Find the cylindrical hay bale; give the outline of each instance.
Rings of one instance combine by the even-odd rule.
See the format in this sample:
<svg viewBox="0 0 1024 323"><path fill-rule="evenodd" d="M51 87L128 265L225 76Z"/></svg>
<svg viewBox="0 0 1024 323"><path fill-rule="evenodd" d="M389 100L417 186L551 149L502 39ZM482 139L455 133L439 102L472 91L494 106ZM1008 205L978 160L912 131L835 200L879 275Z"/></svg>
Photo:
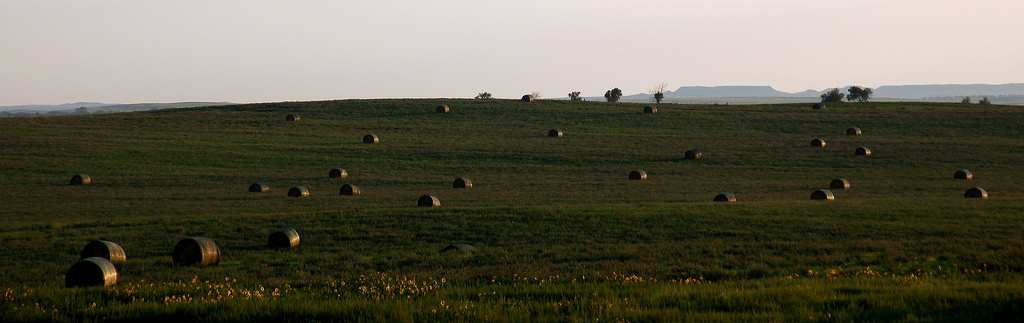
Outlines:
<svg viewBox="0 0 1024 323"><path fill-rule="evenodd" d="M645 106L644 111L645 114L653 114L658 112L658 108L655 106Z"/></svg>
<svg viewBox="0 0 1024 323"><path fill-rule="evenodd" d="M532 102L534 99L532 95L527 94L522 96L520 101L523 102Z"/></svg>
<svg viewBox="0 0 1024 323"><path fill-rule="evenodd" d="M447 113L451 111L450 107L448 105L442 104L443 105L438 105L436 108L436 112L439 113Z"/></svg>
<svg viewBox="0 0 1024 323"><path fill-rule="evenodd" d="M729 192L723 192L719 194L712 200L715 202L719 202L732 203L737 201L737 200L734 194Z"/></svg>
<svg viewBox="0 0 1024 323"><path fill-rule="evenodd" d="M974 187L967 190L964 194L965 198L976 199L988 199L989 195L987 191L980 187Z"/></svg>
<svg viewBox="0 0 1024 323"><path fill-rule="evenodd" d="M684 153L685 159L688 160L702 160L704 157L702 151L695 149L691 150L689 150Z"/></svg>
<svg viewBox="0 0 1024 323"><path fill-rule="evenodd" d="M830 188L833 189L840 189L845 190L850 188L850 181L844 178L837 178L833 180L832 180L830 184Z"/></svg>
<svg viewBox="0 0 1024 323"><path fill-rule="evenodd" d="M367 134L362 138L362 142L365 144L378 144L380 143L380 139L377 135L371 134Z"/></svg>
<svg viewBox="0 0 1024 323"><path fill-rule="evenodd" d="M354 185L348 184L344 184L340 189L340 195L349 196L356 196L361 194L361 192L360 188Z"/></svg>
<svg viewBox="0 0 1024 323"><path fill-rule="evenodd" d="M429 195L422 195L418 200L418 206L421 207L440 207L441 203L439 199L433 196Z"/></svg>
<svg viewBox="0 0 1024 323"><path fill-rule="evenodd" d="M334 168L329 171L329 177L332 178L344 178L348 177L348 171L342 168Z"/></svg>
<svg viewBox="0 0 1024 323"><path fill-rule="evenodd" d="M181 266L190 266L194 265L202 267L206 266L215 265L219 263L221 255L218 247L212 239L201 237L191 237L182 240L175 246L172 257L174 265Z"/></svg>
<svg viewBox="0 0 1024 323"><path fill-rule="evenodd" d="M827 147L827 142L822 138L815 138L811 140L810 145L813 147L819 148L823 148Z"/></svg>
<svg viewBox="0 0 1024 323"><path fill-rule="evenodd" d="M298 115L292 114L288 114L286 117L286 121L293 122L298 121L301 119Z"/></svg>
<svg viewBox="0 0 1024 323"><path fill-rule="evenodd" d="M825 103L817 103L813 105L813 109L817 110L821 110L826 108L826 107Z"/></svg>
<svg viewBox="0 0 1024 323"><path fill-rule="evenodd" d="M300 198L304 198L308 197L312 194L311 193L308 187L304 186L297 186L289 189L288 194L289 197Z"/></svg>
<svg viewBox="0 0 1024 323"><path fill-rule="evenodd" d="M855 152L855 155L858 156L870 156L872 155L872 151L869 148L865 147L858 147Z"/></svg>
<svg viewBox="0 0 1024 323"><path fill-rule="evenodd" d="M860 128L856 127L851 127L846 130L846 134L850 136L858 136L862 135L862 131Z"/></svg>
<svg viewBox="0 0 1024 323"><path fill-rule="evenodd" d="M109 260L98 257L90 257L77 261L67 272L65 278L66 287L104 287L113 285L117 283L118 277L117 269Z"/></svg>
<svg viewBox="0 0 1024 323"><path fill-rule="evenodd" d="M954 174L954 178L962 180L969 181L973 179L973 174L970 170L964 169L958 169Z"/></svg>
<svg viewBox="0 0 1024 323"><path fill-rule="evenodd" d="M563 137L564 135L564 131L560 129L552 129L548 130L548 136L551 137Z"/></svg>
<svg viewBox="0 0 1024 323"><path fill-rule="evenodd" d="M256 193L265 193L270 191L270 186L267 185L259 182L255 183L253 183L249 188L249 192Z"/></svg>
<svg viewBox="0 0 1024 323"><path fill-rule="evenodd" d="M126 254L122 247L113 242L102 240L94 240L87 244L80 253L80 259L84 259L92 257L98 257L106 259L116 266L124 265L126 262Z"/></svg>
<svg viewBox="0 0 1024 323"><path fill-rule="evenodd" d="M628 176L629 180L646 180L648 176L646 172L642 170L635 170L630 172Z"/></svg>
<svg viewBox="0 0 1024 323"><path fill-rule="evenodd" d="M69 184L72 185L89 185L93 184L93 181L91 177L87 175L83 174L77 174L71 177Z"/></svg>
<svg viewBox="0 0 1024 323"><path fill-rule="evenodd" d="M269 235L268 241L268 245L270 248L281 249L292 249L297 248L300 244L300 237L297 231L292 228L287 228L282 230L273 232Z"/></svg>
<svg viewBox="0 0 1024 323"><path fill-rule="evenodd" d="M834 194L831 190L824 189L820 189L815 191L810 196L811 200L822 200L831 201L835 199L835 195Z"/></svg>
<svg viewBox="0 0 1024 323"><path fill-rule="evenodd" d="M473 187L473 184L471 180L467 178L461 177L454 179L453 186L453 188L464 188L468 189Z"/></svg>

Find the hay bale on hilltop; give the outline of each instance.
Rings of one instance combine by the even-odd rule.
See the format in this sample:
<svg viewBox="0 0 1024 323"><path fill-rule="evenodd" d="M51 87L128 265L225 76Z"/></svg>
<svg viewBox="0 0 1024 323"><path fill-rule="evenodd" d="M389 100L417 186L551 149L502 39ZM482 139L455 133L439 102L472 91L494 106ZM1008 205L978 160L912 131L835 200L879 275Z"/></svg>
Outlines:
<svg viewBox="0 0 1024 323"><path fill-rule="evenodd" d="M93 257L97 257L106 259L116 266L120 266L126 264L126 254L122 247L115 243L110 241L100 240L93 240L85 245L85 246L80 253L80 259L84 259Z"/></svg>
<svg viewBox="0 0 1024 323"><path fill-rule="evenodd" d="M820 200L831 201L835 199L835 197L834 193L830 190L824 189L820 189L813 192L812 191L811 197L810 195L811 200Z"/></svg>
<svg viewBox="0 0 1024 323"><path fill-rule="evenodd" d="M285 229L271 233L268 238L268 247L276 249L296 249L300 244L300 237L297 231L293 228L285 228Z"/></svg>
<svg viewBox="0 0 1024 323"><path fill-rule="evenodd" d="M973 178L973 174L970 170L966 169L958 169L954 174L954 178L967 181L971 181Z"/></svg>
<svg viewBox="0 0 1024 323"><path fill-rule="evenodd" d="M251 184L248 190L249 192L256 193L263 193L270 192L270 186L260 182L256 182L256 183Z"/></svg>
<svg viewBox="0 0 1024 323"><path fill-rule="evenodd" d="M345 196L357 196L361 194L361 189L358 187L354 185L348 184L344 184L340 189L340 190L339 194Z"/></svg>
<svg viewBox="0 0 1024 323"><path fill-rule="evenodd" d="M308 197L312 194L311 193L308 187L304 186L298 186L290 188L287 195L290 197L297 198L304 198Z"/></svg>
<svg viewBox="0 0 1024 323"><path fill-rule="evenodd" d="M98 257L88 257L77 262L66 272L65 279L65 283L66 287L102 287L111 286L117 283L118 277L118 273L116 268L109 260Z"/></svg>
<svg viewBox="0 0 1024 323"><path fill-rule="evenodd" d="M174 248L172 259L175 266L191 266L193 265L201 267L215 265L220 262L221 254L219 249L215 242L211 239L203 237L189 237L178 242Z"/></svg>
<svg viewBox="0 0 1024 323"><path fill-rule="evenodd" d="M836 178L831 181L830 186L831 189L840 189L845 190L850 188L851 186L850 181L844 178Z"/></svg>
<svg viewBox="0 0 1024 323"><path fill-rule="evenodd" d="M367 134L362 138L362 142L365 144L378 144L380 143L380 139L377 135L371 134Z"/></svg>
<svg viewBox="0 0 1024 323"><path fill-rule="evenodd" d="M723 192L719 194L712 200L715 202L719 202L732 203L737 201L737 200L734 194L730 192Z"/></svg>
<svg viewBox="0 0 1024 323"><path fill-rule="evenodd" d="M89 185L93 184L93 180L89 175L81 174L75 174L77 175L73 175L69 182L69 185Z"/></svg>
<svg viewBox="0 0 1024 323"><path fill-rule="evenodd" d="M987 191L980 187L973 187L969 189L964 194L965 198L976 199L988 199L989 195Z"/></svg>
<svg viewBox="0 0 1024 323"><path fill-rule="evenodd" d="M346 169L340 168L334 168L329 171L329 178L345 178L349 175Z"/></svg>
<svg viewBox="0 0 1024 323"><path fill-rule="evenodd" d="M697 149L690 149L692 150L687 150L684 154L684 158L687 160L701 160L705 157L704 156L703 152Z"/></svg>
<svg viewBox="0 0 1024 323"><path fill-rule="evenodd" d="M534 101L534 97L532 95L528 94L522 96L520 101L523 102L530 102Z"/></svg>
<svg viewBox="0 0 1024 323"><path fill-rule="evenodd" d="M301 119L298 115L292 114L288 114L286 117L286 121L291 122L299 121Z"/></svg>
<svg viewBox="0 0 1024 323"><path fill-rule="evenodd" d="M441 203L439 199L433 196L429 195L423 195L419 197L417 204L420 207L440 207Z"/></svg>
<svg viewBox="0 0 1024 323"><path fill-rule="evenodd" d="M861 146L863 147L858 147L855 152L856 157L857 156L863 156L867 157L872 155L872 151L869 148Z"/></svg>
<svg viewBox="0 0 1024 323"><path fill-rule="evenodd" d="M645 106L644 109L644 113L647 114L653 114L658 112L658 108L655 106Z"/></svg>
<svg viewBox="0 0 1024 323"><path fill-rule="evenodd" d="M465 189L472 188L473 184L471 180L467 178L461 177L457 177L453 182L453 188L461 189Z"/></svg>
<svg viewBox="0 0 1024 323"><path fill-rule="evenodd" d="M862 135L862 131L860 128L856 127L851 127L846 130L846 134L849 136L860 136Z"/></svg>
<svg viewBox="0 0 1024 323"><path fill-rule="evenodd" d="M635 170L630 172L628 176L629 180L637 180L639 181L646 180L648 176L646 172L642 170Z"/></svg>
<svg viewBox="0 0 1024 323"><path fill-rule="evenodd" d="M811 140L810 145L811 147L822 148L826 148L827 146L827 141L826 141L822 138L815 138Z"/></svg>
<svg viewBox="0 0 1024 323"><path fill-rule="evenodd" d="M451 110L452 109L448 106L449 105L443 104L436 106L436 112L439 113L449 113Z"/></svg>
<svg viewBox="0 0 1024 323"><path fill-rule="evenodd" d="M564 135L564 131L561 129L551 129L549 130L548 131L548 137L563 137Z"/></svg>

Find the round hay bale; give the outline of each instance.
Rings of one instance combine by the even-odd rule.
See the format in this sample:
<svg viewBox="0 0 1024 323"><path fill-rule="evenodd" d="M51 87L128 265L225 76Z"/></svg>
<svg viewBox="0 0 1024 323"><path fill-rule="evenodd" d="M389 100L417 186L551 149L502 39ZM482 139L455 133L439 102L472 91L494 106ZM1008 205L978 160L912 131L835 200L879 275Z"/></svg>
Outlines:
<svg viewBox="0 0 1024 323"><path fill-rule="evenodd" d="M987 191L980 187L973 187L969 189L964 194L965 198L976 199L988 199L989 195Z"/></svg>
<svg viewBox="0 0 1024 323"><path fill-rule="evenodd" d="M855 155L858 156L870 156L872 155L872 151L869 148L865 147L861 146L863 147L858 147L855 152Z"/></svg>
<svg viewBox="0 0 1024 323"><path fill-rule="evenodd" d="M436 108L436 112L439 113L449 113L451 110L449 106L444 104L440 105L439 104Z"/></svg>
<svg viewBox="0 0 1024 323"><path fill-rule="evenodd" d="M822 138L815 138L811 140L810 145L811 147L822 148L826 148L827 146L827 142Z"/></svg>
<svg viewBox="0 0 1024 323"><path fill-rule="evenodd" d="M297 186L289 189L288 194L289 197L298 198L305 198L310 197L311 193L308 187L304 186Z"/></svg>
<svg viewBox="0 0 1024 323"><path fill-rule="evenodd" d="M380 143L380 139L377 135L371 134L367 134L362 138L362 142L365 144L378 144Z"/></svg>
<svg viewBox="0 0 1024 323"><path fill-rule="evenodd" d="M286 117L286 121L291 122L299 121L301 119L298 115L292 114L288 114Z"/></svg>
<svg viewBox="0 0 1024 323"><path fill-rule="evenodd" d="M824 189L820 189L815 191L810 196L811 200L822 200L831 201L835 199L835 195L834 194L831 190Z"/></svg>
<svg viewBox="0 0 1024 323"><path fill-rule="evenodd" d="M639 181L646 180L648 176L646 172L642 170L635 170L630 172L628 176L629 180L637 180Z"/></svg>
<svg viewBox="0 0 1024 323"><path fill-rule="evenodd" d="M734 194L730 192L723 192L719 194L712 200L715 202L735 203L737 200Z"/></svg>
<svg viewBox="0 0 1024 323"><path fill-rule="evenodd" d="M821 110L826 108L826 104L824 103L816 103L813 105L813 109L817 110Z"/></svg>
<svg viewBox="0 0 1024 323"><path fill-rule="evenodd" d="M532 102L534 99L532 95L527 94L522 96L520 101L523 102Z"/></svg>
<svg viewBox="0 0 1024 323"><path fill-rule="evenodd" d="M858 136L862 135L862 131L860 128L856 127L851 127L846 130L846 134L850 136Z"/></svg>
<svg viewBox="0 0 1024 323"><path fill-rule="evenodd" d="M109 260L98 257L89 257L78 261L68 270L65 276L65 283L66 287L104 287L113 285L117 283L118 277L117 269Z"/></svg>
<svg viewBox="0 0 1024 323"><path fill-rule="evenodd" d="M476 248L468 244L450 244L440 250L440 253L445 253L455 251L463 253L470 253L476 251Z"/></svg>
<svg viewBox="0 0 1024 323"><path fill-rule="evenodd" d="M441 203L439 199L433 196L429 195L423 195L418 199L418 203L417 203L419 207L440 207Z"/></svg>
<svg viewBox="0 0 1024 323"><path fill-rule="evenodd" d="M329 177L332 178L345 178L349 176L348 171L342 168L334 168L329 171Z"/></svg>
<svg viewBox="0 0 1024 323"><path fill-rule="evenodd" d="M973 178L973 174L970 170L966 169L958 169L954 174L954 179L958 179L967 181L971 181Z"/></svg>
<svg viewBox="0 0 1024 323"><path fill-rule="evenodd" d="M453 184L453 188L457 188L458 189L460 188L465 189L472 188L473 184L471 180L467 178L461 177L459 177L454 180Z"/></svg>
<svg viewBox="0 0 1024 323"><path fill-rule="evenodd" d="M564 135L564 131L560 129L552 129L548 130L548 136L551 137L563 137Z"/></svg>
<svg viewBox="0 0 1024 323"><path fill-rule="evenodd" d="M702 160L704 157L702 151L695 149L691 149L693 150L689 150L684 153L684 158L687 160Z"/></svg>
<svg viewBox="0 0 1024 323"><path fill-rule="evenodd" d="M345 196L356 196L361 194L361 192L360 188L354 185L348 184L344 184L340 189L340 193L338 194Z"/></svg>
<svg viewBox="0 0 1024 323"><path fill-rule="evenodd" d="M179 266L190 266L194 265L202 267L219 264L221 256L219 248L212 239L201 237L191 237L179 241L175 247L172 256L174 265Z"/></svg>
<svg viewBox="0 0 1024 323"><path fill-rule="evenodd" d="M644 111L645 114L653 114L658 112L658 108L655 106L645 106Z"/></svg>
<svg viewBox="0 0 1024 323"><path fill-rule="evenodd" d="M273 232L268 236L268 247L276 249L296 249L300 244L300 237L297 231L293 228L287 228L282 230Z"/></svg>
<svg viewBox="0 0 1024 323"><path fill-rule="evenodd" d="M256 193L265 193L270 191L270 186L259 182L255 183L253 183L249 188L249 192Z"/></svg>
<svg viewBox="0 0 1024 323"><path fill-rule="evenodd" d="M844 178L837 178L833 180L832 180L830 184L830 188L833 189L840 189L845 190L850 188L850 181Z"/></svg>
<svg viewBox="0 0 1024 323"><path fill-rule="evenodd" d="M126 254L122 247L113 242L102 240L93 240L85 245L85 246L80 253L80 259L84 259L93 257L97 257L106 259L115 265L120 266L126 264Z"/></svg>
<svg viewBox="0 0 1024 323"><path fill-rule="evenodd" d="M89 185L93 184L93 181L91 177L87 175L83 174L77 174L71 177L69 184L72 185Z"/></svg>

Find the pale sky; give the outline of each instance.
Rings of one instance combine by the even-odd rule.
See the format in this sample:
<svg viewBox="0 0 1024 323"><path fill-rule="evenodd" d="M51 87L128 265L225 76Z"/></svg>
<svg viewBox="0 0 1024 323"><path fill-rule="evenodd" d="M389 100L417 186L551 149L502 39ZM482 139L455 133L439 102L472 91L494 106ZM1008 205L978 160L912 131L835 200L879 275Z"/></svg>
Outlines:
<svg viewBox="0 0 1024 323"><path fill-rule="evenodd" d="M586 96L599 96L610 87L620 87L628 94L648 91L654 84L667 83L671 89L684 85L772 85L781 90L795 91L856 84L863 85L938 83L1024 83L1024 1L1020 0L564 0L294 0L0 0L0 105L61 103L78 101L127 102L220 101L243 102L395 97L472 97L477 91L489 91L500 97L515 97L538 90L544 97L563 97L571 90L582 90Z"/></svg>

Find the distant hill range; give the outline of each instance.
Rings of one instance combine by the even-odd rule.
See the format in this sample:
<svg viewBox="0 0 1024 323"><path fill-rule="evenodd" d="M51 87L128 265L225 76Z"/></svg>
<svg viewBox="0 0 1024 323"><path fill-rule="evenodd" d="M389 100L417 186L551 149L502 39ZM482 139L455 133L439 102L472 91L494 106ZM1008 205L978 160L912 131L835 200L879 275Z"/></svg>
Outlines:
<svg viewBox="0 0 1024 323"><path fill-rule="evenodd" d="M1012 84L946 84L924 85L886 85L874 89L874 97L879 100L908 101L919 101L928 100L949 101L955 98L958 103L963 97L971 97L975 99L983 97L990 97L994 103L1000 103L998 99L1002 99L1008 104L1018 102L1024 97L1024 83ZM674 91L667 91L664 96L668 102L731 103L771 103L794 102L809 102L817 100L824 90L809 90L791 93L777 90L770 86L683 86ZM651 95L646 93L624 96L621 100L629 102L647 102L652 101ZM604 97L594 97L594 99L600 100Z"/></svg>
<svg viewBox="0 0 1024 323"><path fill-rule="evenodd" d="M0 106L0 117L50 116L80 114L110 113L157 110L162 109L189 108L195 107L229 105L234 103L220 102L191 102L157 103L114 104L90 102L77 102L57 105L29 105L7 106Z"/></svg>

